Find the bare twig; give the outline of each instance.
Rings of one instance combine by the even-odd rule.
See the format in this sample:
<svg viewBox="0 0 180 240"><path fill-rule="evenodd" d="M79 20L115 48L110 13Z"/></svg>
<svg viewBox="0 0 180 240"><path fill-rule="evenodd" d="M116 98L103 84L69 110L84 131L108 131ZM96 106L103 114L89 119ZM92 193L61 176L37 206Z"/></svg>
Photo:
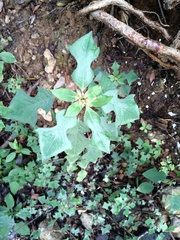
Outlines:
<svg viewBox="0 0 180 240"><path fill-rule="evenodd" d="M166 21L166 19L164 19L164 22L167 24L163 24L161 20L159 15L155 12L151 11L143 11L144 13L153 14L157 16L158 20L163 27L169 27L169 26Z"/></svg>
<svg viewBox="0 0 180 240"><path fill-rule="evenodd" d="M160 0L158 0L158 2L161 14L163 19L165 23L166 25L167 23L167 22L162 8Z"/></svg>

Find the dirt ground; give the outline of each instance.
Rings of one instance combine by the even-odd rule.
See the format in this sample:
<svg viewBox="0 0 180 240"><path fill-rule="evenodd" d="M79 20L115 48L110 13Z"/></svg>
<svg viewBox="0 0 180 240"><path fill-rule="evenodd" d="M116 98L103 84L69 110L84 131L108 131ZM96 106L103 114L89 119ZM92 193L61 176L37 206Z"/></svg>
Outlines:
<svg viewBox="0 0 180 240"><path fill-rule="evenodd" d="M121 70L127 72L132 69L135 71L139 78L138 82L134 83L133 91L136 95L136 101L143 112L141 117L153 125L153 131L159 131L165 135L165 139L168 138L172 144L172 149L177 148L178 136L180 129L179 125L180 111L179 105L180 95L179 79L177 79L175 72L163 68L148 57L139 49L128 42L118 33L113 31L101 23L94 20L88 16L76 16L77 11L85 5L78 2L74 2L64 7L57 7L57 1L33 1L26 5L12 1L6 3L1 13L0 24L0 37L6 39L11 36L13 41L8 43L5 49L13 53L16 57L18 63L10 69L7 77L15 76L24 78L24 87L26 91L35 81L40 76L40 85L48 89L52 88L62 76L65 80L64 84L68 89L69 77L75 66L75 61L68 53L68 44L71 44L89 31L93 31L94 38L101 50L100 55L94 64L94 68L99 66L110 72L110 67L115 60L121 65ZM178 21L179 16L178 12L180 8L175 8L175 10L165 11L166 16L166 20L170 26L169 31L174 37L179 27ZM157 40L161 37L155 32L153 32L132 16L129 19L129 25L136 29L140 29L141 33ZM46 48L50 51L56 60L56 65L52 72L46 72L45 67L47 63L44 54ZM159 12L157 3L154 1L149 1L145 10ZM136 7L143 5L141 0L135 0L131 3ZM120 9L116 8L114 15L118 18L120 15ZM8 98L4 94L1 98Z"/></svg>
<svg viewBox="0 0 180 240"><path fill-rule="evenodd" d="M142 111L141 118L152 125L152 134L164 142L163 146L164 152L168 150L168 154L172 157L174 163L179 164L180 156L179 141L180 143L180 82L175 72L171 70L165 69L156 63L135 46L124 39L119 33L115 32L96 20L93 19L89 16L76 16L77 11L86 5L85 0L83 4L76 1L64 7L57 7L57 0L42 1L31 1L28 5L18 4L22 1L5 1L4 7L0 15L0 38L7 39L10 35L14 41L7 43L4 49L14 54L17 60L17 64L11 66L6 77L24 77L23 87L26 92L39 78L40 80L39 85L50 90L60 79L64 81L59 84L68 88L70 83L70 76L76 65L75 60L68 54L68 44L72 44L79 38L91 30L95 40L100 48L100 55L93 65L94 68L99 66L110 72L110 67L116 60L120 65L121 70L127 72L133 69L140 79L133 85L132 91L136 96L136 102ZM180 8L178 7L170 11L165 11L166 20L170 26L169 30L170 34L174 37L179 29L179 16ZM158 33L151 30L140 21L132 16L130 16L128 24L135 29L139 29L141 33L158 41L161 37ZM46 71L47 60L44 56L44 52L48 49L56 61L55 68L51 71ZM157 1L149 1L144 10L153 11L160 13ZM145 5L143 0L131 0L131 4L141 8ZM1 90L0 100L6 102L10 101L9 96ZM139 120L133 128L137 132L141 125ZM114 14L117 19L120 15L120 9L116 8ZM156 16L151 16L153 20L156 20ZM167 42L162 38L162 42Z"/></svg>

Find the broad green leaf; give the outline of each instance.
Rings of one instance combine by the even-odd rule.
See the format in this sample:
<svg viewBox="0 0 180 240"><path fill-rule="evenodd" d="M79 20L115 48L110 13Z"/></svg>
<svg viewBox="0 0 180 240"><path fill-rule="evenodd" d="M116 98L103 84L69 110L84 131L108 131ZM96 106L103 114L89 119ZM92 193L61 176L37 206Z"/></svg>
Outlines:
<svg viewBox="0 0 180 240"><path fill-rule="evenodd" d="M19 150L19 148L17 140L16 139L12 142L9 142L9 146L13 149L15 150ZM22 146L22 145L21 144L21 146Z"/></svg>
<svg viewBox="0 0 180 240"><path fill-rule="evenodd" d="M157 183L165 180L166 178L166 174L162 171L158 171L155 167L153 168L152 168L144 172L143 175L145 177L154 183L158 184Z"/></svg>
<svg viewBox="0 0 180 240"><path fill-rule="evenodd" d="M80 170L82 171L78 172L77 181L79 182L84 181L82 180L86 177L87 173L85 170Z"/></svg>
<svg viewBox="0 0 180 240"><path fill-rule="evenodd" d="M72 145L72 148L66 151L67 155L76 156L80 154L86 147L88 145L89 139L85 137L85 135L84 134L90 130L86 127L86 126L81 120L77 120L77 124L72 128L67 131L68 138L70 141Z"/></svg>
<svg viewBox="0 0 180 240"><path fill-rule="evenodd" d="M28 226L27 226L25 222L19 222L15 224L14 231L19 234L24 236L29 235L30 235L30 230Z"/></svg>
<svg viewBox="0 0 180 240"><path fill-rule="evenodd" d="M83 108L81 104L78 102L80 101L76 102L70 105L67 110L65 115L69 117L73 117L78 115L82 109Z"/></svg>
<svg viewBox="0 0 180 240"><path fill-rule="evenodd" d="M4 62L2 61L0 61L0 84L3 80L3 74L4 66Z"/></svg>
<svg viewBox="0 0 180 240"><path fill-rule="evenodd" d="M38 93L35 97L31 97L27 95L24 91L20 90L17 90L17 92L12 101L8 109L7 113L7 117L11 118L10 119L18 121L24 123L28 123L32 125L33 126L36 124L37 120L37 110L40 108L44 109L47 113L49 111L53 103L54 99L54 97L51 92L40 87L38 87Z"/></svg>
<svg viewBox="0 0 180 240"><path fill-rule="evenodd" d="M102 90L102 87L98 85L94 86L88 89L88 90L85 94L85 95L89 100L92 99L100 94Z"/></svg>
<svg viewBox="0 0 180 240"><path fill-rule="evenodd" d="M15 203L14 200L13 196L9 193L5 196L4 200L6 204L6 205L8 208L8 209L12 210L12 208L13 208Z"/></svg>
<svg viewBox="0 0 180 240"><path fill-rule="evenodd" d="M12 63L16 62L16 59L13 54L12 54L8 52L1 52L0 54L0 58L6 63Z"/></svg>
<svg viewBox="0 0 180 240"><path fill-rule="evenodd" d="M12 182L10 182L10 189L13 195L14 193L14 196L17 192L17 191L21 189L21 186L19 185L20 184L14 181Z"/></svg>
<svg viewBox="0 0 180 240"><path fill-rule="evenodd" d="M96 97L95 100L90 101L90 105L94 107L101 107L107 104L112 98L111 96L99 95L101 96Z"/></svg>
<svg viewBox="0 0 180 240"><path fill-rule="evenodd" d="M4 158L9 154L10 150L11 149L0 149L0 157L3 158Z"/></svg>
<svg viewBox="0 0 180 240"><path fill-rule="evenodd" d="M95 43L92 36L92 32L89 32L89 33L85 35L79 39L73 44L69 46L70 53L73 55L77 62L77 67L74 71L72 75L72 78L77 85L83 90L90 84L94 77L94 74L92 69L91 68L91 63L98 57L99 53L99 48Z"/></svg>
<svg viewBox="0 0 180 240"><path fill-rule="evenodd" d="M104 106L102 108L105 113L110 113L108 112L114 111L116 115L116 121L115 119L116 126L127 124L132 122L135 120L139 119L139 110L137 105L134 100L134 95L132 94L123 99L119 99L118 96L118 91L116 90L111 90L107 92L106 91L105 95L112 96L114 96L113 97L110 102L109 102Z"/></svg>
<svg viewBox="0 0 180 240"><path fill-rule="evenodd" d="M125 72L121 73L120 76L122 82L122 78L124 80L127 80L128 84L130 84L137 80L138 78L138 77L134 72L132 69L131 71L126 74Z"/></svg>
<svg viewBox="0 0 180 240"><path fill-rule="evenodd" d="M6 158L6 163L10 162L14 160L16 156L16 152L13 152L9 154Z"/></svg>
<svg viewBox="0 0 180 240"><path fill-rule="evenodd" d="M85 154L84 153L82 157L81 164L78 165L81 166L79 167L86 168L89 163L91 162L95 163L98 159L99 158L103 157L102 156L102 151L101 151L98 149L94 147L90 144L89 144L85 147L87 148L87 152Z"/></svg>
<svg viewBox="0 0 180 240"><path fill-rule="evenodd" d="M76 124L76 117L68 117L64 116L64 111L61 111L56 115L57 125L51 128L39 128L35 131L38 133L39 137L40 148L42 156L42 159L45 160L60 153L64 151L72 148L72 145L67 136L67 130L74 127Z"/></svg>
<svg viewBox="0 0 180 240"><path fill-rule="evenodd" d="M113 90L116 89L116 84L115 86L114 82L111 81L108 76L109 76L106 71L101 72L103 71L99 72L95 79L95 81L99 82L99 84L102 88L103 93L109 91L109 90Z"/></svg>
<svg viewBox="0 0 180 240"><path fill-rule="evenodd" d="M145 194L152 192L152 191L154 188L153 184L148 182L144 182L142 183L138 186L137 191L138 191Z"/></svg>
<svg viewBox="0 0 180 240"><path fill-rule="evenodd" d="M116 76L118 75L119 71L119 69L120 65L115 61L111 67L111 68L113 71L113 75Z"/></svg>
<svg viewBox="0 0 180 240"><path fill-rule="evenodd" d="M21 151L22 154L29 155L31 154L31 151L29 149L25 148L24 147Z"/></svg>
<svg viewBox="0 0 180 240"><path fill-rule="evenodd" d="M10 217L6 215L2 216L0 216L0 239L3 240L9 240L8 234L13 227L15 223L14 224L14 219L13 219Z"/></svg>
<svg viewBox="0 0 180 240"><path fill-rule="evenodd" d="M92 133L91 144L100 150L109 153L110 151L110 140L107 132L102 128L100 118L98 114L90 108L88 107L86 107L86 109L84 117L84 121L87 126L92 130Z"/></svg>
<svg viewBox="0 0 180 240"><path fill-rule="evenodd" d="M120 92L122 94L127 95L125 96L129 95L129 94L131 90L131 86L124 84L120 87L119 93Z"/></svg>
<svg viewBox="0 0 180 240"><path fill-rule="evenodd" d="M113 141L117 141L118 139L119 128L117 128L114 122L112 123L107 123L107 119L105 117L101 117L101 124L105 130L109 133L110 139Z"/></svg>
<svg viewBox="0 0 180 240"><path fill-rule="evenodd" d="M51 91L54 95L56 97L61 100L69 102L71 102L75 101L77 94L73 91L69 89L61 88L59 89L51 90Z"/></svg>

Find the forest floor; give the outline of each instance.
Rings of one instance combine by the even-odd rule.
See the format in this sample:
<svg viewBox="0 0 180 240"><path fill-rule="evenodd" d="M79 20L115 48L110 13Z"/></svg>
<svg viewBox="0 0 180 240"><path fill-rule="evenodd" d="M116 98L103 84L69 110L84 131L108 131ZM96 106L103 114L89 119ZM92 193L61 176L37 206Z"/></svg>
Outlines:
<svg viewBox="0 0 180 240"><path fill-rule="evenodd" d="M24 80L21 87L24 91L28 91L38 80L41 87L48 89L53 89L56 84L68 88L73 88L71 85L71 74L76 65L74 58L68 52L68 44L72 44L79 38L90 31L93 32L94 39L100 48L100 54L97 60L93 64L93 68L100 67L110 73L113 62L116 61L120 66L120 71L128 72L133 69L139 79L133 84L132 93L135 94L135 100L142 112L141 117L131 129L131 133L139 136L148 141L148 133L153 138L162 141L162 149L161 160L170 157L175 165L179 165L180 155L180 87L180 82L175 72L171 70L165 69L156 63L151 59L140 49L128 42L117 32L115 32L103 24L87 16L76 16L77 11L83 7L77 2L68 5L64 7L57 7L57 1L33 1L25 6L11 0L4 8L0 14L0 39L6 39L10 36L13 40L6 43L5 50L14 54L17 60L17 64L13 64L7 68L5 75L5 80L11 77L17 78L22 77ZM155 32L153 32L139 20L130 15L128 24L135 29L139 29L141 33L158 41L161 37ZM44 69L47 63L43 53L48 49L56 61L56 66L50 73ZM6 106L9 105L13 95L8 93L1 83L0 95L0 99ZM167 16L167 21L170 21L170 32L174 37L177 32L177 19L172 17L170 13L166 12ZM147 134L139 130L141 126L142 121L145 121L153 127ZM149 1L148 9L143 10L157 11L157 5ZM8 135L1 133L0 140L1 146L7 139ZM115 16L117 19L120 15L120 9L115 8ZM141 1L132 1L137 8ZM42 120L39 125L46 124ZM139 170L143 172L147 166ZM2 197L0 202L4 203ZM176 13L179 16L178 8ZM126 177L123 181L128 181ZM175 12L172 13L176 16ZM128 129L125 130L129 133Z"/></svg>

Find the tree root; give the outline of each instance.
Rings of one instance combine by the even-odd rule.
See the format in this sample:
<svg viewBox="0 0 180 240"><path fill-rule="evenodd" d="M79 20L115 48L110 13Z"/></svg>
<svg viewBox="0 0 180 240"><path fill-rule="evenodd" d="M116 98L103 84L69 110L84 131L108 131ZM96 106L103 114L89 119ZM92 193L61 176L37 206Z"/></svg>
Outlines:
<svg viewBox="0 0 180 240"><path fill-rule="evenodd" d="M155 61L164 67L172 69L178 71L180 64L180 50L172 47L169 47L159 42L144 36L137 32L126 24L118 20L109 14L102 10L96 10L102 8L103 8L110 4L118 6L125 11L136 15L145 23L150 27L157 30L164 36L166 40L170 40L171 38L166 29L156 22L152 21L146 17L142 11L135 8L124 0L102 0L100 1L94 2L88 6L80 10L78 14L86 14L90 12L93 17L107 25L113 29L117 31L132 43L136 45L140 48L149 56Z"/></svg>

